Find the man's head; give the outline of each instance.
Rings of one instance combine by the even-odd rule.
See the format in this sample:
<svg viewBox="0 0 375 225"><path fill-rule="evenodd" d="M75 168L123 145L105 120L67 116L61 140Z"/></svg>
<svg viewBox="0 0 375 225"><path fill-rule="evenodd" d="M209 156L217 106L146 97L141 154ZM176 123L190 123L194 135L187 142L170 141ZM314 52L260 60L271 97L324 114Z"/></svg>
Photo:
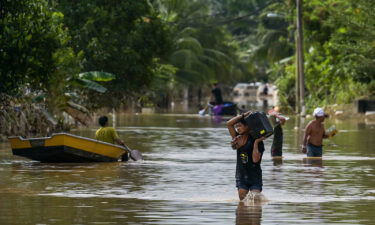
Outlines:
<svg viewBox="0 0 375 225"><path fill-rule="evenodd" d="M107 125L108 123L108 117L106 116L101 116L98 120L98 121L101 127L102 126L103 127Z"/></svg>
<svg viewBox="0 0 375 225"><path fill-rule="evenodd" d="M241 118L234 126L238 134L242 135L248 133L250 131L250 127L247 124L244 118Z"/></svg>
<svg viewBox="0 0 375 225"><path fill-rule="evenodd" d="M317 119L323 121L324 121L325 118L329 116L324 112L324 110L322 108L318 107L314 109L313 116Z"/></svg>

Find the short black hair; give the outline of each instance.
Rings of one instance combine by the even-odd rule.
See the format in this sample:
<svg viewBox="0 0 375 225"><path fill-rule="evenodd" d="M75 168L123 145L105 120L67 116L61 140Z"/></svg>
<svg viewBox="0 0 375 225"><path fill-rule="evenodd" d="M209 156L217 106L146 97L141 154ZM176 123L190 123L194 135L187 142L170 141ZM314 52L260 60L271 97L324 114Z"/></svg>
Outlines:
<svg viewBox="0 0 375 225"><path fill-rule="evenodd" d="M101 116L98 120L98 121L101 126L105 126L106 125L108 121L108 117L106 116Z"/></svg>

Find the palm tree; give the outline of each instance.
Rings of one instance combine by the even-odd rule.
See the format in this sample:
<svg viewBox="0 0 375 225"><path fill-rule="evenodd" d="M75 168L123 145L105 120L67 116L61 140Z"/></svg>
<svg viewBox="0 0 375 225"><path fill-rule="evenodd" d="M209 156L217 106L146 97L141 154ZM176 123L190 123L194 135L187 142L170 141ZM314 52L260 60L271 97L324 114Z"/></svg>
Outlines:
<svg viewBox="0 0 375 225"><path fill-rule="evenodd" d="M228 83L234 82L243 75L247 68L242 63L236 53L237 49L228 43L232 42L231 36L226 27L215 25L215 18L211 18L213 11L210 2L186 0L154 0L153 5L160 13L164 21L170 24L173 35L173 50L169 56L165 61L177 68L173 81L176 82L179 89L185 89L190 88L200 93L200 89L211 83L216 82Z"/></svg>

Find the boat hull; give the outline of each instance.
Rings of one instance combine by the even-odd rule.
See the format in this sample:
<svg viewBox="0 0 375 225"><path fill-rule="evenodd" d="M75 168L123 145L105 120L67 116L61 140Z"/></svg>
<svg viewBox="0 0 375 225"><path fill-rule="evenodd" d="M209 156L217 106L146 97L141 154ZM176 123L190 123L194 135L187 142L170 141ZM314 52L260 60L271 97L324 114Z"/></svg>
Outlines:
<svg viewBox="0 0 375 225"><path fill-rule="evenodd" d="M219 105L217 105L213 106L211 110L213 115L218 116L226 115L233 116L237 115L237 105L235 103L231 102L224 102L223 104Z"/></svg>
<svg viewBox="0 0 375 225"><path fill-rule="evenodd" d="M36 138L25 139L21 137L10 137L9 140L11 144L13 154L15 155L42 162L50 162L54 163L59 162L75 162L73 163L82 162L110 162L119 161L123 154L128 154L126 150L121 146L111 144L99 141L70 134L62 133L60 134L55 134L50 137Z"/></svg>

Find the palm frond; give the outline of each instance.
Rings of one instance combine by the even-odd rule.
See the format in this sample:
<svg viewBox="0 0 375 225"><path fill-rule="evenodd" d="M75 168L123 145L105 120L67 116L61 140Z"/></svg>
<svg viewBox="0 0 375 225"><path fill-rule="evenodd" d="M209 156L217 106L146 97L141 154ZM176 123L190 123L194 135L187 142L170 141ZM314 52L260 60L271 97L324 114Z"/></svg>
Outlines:
<svg viewBox="0 0 375 225"><path fill-rule="evenodd" d="M201 54L203 53L203 49L200 43L196 38L190 37L183 37L185 38L181 38L176 41L177 49L188 49L192 51L196 54Z"/></svg>
<svg viewBox="0 0 375 225"><path fill-rule="evenodd" d="M171 64L175 66L180 69L183 69L188 70L192 68L193 63L197 62L198 60L197 55L192 51L188 49L181 49L183 50L179 50L173 53L170 58Z"/></svg>

